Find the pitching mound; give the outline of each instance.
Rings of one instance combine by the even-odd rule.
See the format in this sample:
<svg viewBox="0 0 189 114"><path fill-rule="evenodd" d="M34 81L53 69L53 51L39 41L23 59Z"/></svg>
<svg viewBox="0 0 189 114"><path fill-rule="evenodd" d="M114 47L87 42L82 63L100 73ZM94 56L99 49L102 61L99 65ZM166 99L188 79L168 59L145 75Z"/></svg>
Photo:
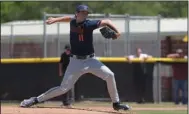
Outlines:
<svg viewBox="0 0 189 114"><path fill-rule="evenodd" d="M170 106L169 104L167 105L155 105L155 103L153 108L153 105L141 105L131 104L132 108L132 110L130 111L114 111L112 108L110 103L103 104L99 103L91 102L83 102L79 104L75 104L72 109L68 109L60 106L60 104L56 103L48 103L39 105L29 108L23 108L19 107L19 104L5 104L1 106L1 110L2 114L138 114L138 111L146 111L144 110L151 111L162 111L160 110L169 111L186 111L188 107L184 106Z"/></svg>
<svg viewBox="0 0 189 114"><path fill-rule="evenodd" d="M80 107L76 108L76 107L72 109L68 109L60 107L40 107L26 108L22 108L15 106L2 106L1 108L2 114L108 114L106 113L115 114L135 114L128 111L123 112L119 111L120 112L116 111L115 111L110 108L101 107L89 108L91 109L87 108L78 108Z"/></svg>

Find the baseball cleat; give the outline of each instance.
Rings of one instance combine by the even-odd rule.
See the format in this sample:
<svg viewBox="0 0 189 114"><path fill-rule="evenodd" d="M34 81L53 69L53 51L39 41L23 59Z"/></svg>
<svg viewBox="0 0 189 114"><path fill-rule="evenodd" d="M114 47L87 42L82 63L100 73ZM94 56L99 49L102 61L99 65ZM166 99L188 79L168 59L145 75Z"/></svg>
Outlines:
<svg viewBox="0 0 189 114"><path fill-rule="evenodd" d="M37 98L35 97L31 97L30 99L26 99L21 102L20 107L24 107L25 108L29 107L38 103L37 100Z"/></svg>
<svg viewBox="0 0 189 114"><path fill-rule="evenodd" d="M113 103L113 109L118 111L119 110L130 110L132 108L130 106L121 104L119 103Z"/></svg>

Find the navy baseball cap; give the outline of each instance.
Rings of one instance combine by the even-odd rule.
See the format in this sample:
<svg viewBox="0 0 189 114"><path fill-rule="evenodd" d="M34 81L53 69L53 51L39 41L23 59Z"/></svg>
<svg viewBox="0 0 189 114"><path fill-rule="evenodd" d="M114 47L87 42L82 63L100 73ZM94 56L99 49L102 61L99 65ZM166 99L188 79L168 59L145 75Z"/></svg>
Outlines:
<svg viewBox="0 0 189 114"><path fill-rule="evenodd" d="M89 9L87 5L78 5L76 8L76 12L85 11L90 12Z"/></svg>

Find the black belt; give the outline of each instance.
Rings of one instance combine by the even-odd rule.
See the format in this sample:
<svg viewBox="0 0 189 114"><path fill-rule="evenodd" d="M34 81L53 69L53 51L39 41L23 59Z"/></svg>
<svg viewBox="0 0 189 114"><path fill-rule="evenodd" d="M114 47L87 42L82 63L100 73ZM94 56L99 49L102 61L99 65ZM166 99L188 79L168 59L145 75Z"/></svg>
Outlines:
<svg viewBox="0 0 189 114"><path fill-rule="evenodd" d="M82 56L74 55L72 54L69 56L77 59L84 59L91 58L95 56L94 52L93 54Z"/></svg>

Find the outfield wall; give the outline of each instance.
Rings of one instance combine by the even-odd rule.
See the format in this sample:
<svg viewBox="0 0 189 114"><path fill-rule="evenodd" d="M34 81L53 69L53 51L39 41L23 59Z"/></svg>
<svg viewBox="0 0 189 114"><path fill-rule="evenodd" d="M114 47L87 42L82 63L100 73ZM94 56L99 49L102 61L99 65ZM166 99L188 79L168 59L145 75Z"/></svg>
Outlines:
<svg viewBox="0 0 189 114"><path fill-rule="evenodd" d="M58 58L53 58L49 60L43 59L27 59L20 62L19 60L7 59L1 60L1 70L0 91L0 95L2 100L22 100L29 97L38 95L42 93L55 86L59 86L61 79L58 75ZM125 62L124 63L125 59L113 59L101 58L100 60L106 65L115 73L115 77L120 97L122 101L135 101L136 97L140 97L135 94L135 90L133 80L133 71L134 73L133 64L139 64L134 60L135 62L131 64ZM96 77L91 74L85 74L80 78L76 84L75 89L75 94L76 100L80 100L81 97L88 98L109 98L108 92L106 87L106 83L102 80ZM156 65L156 61L154 64L154 60L148 60L147 66L148 76L146 84L147 89L146 96L146 101L153 101L153 89L154 65ZM164 64L174 64L172 59L167 62L169 63L163 62L166 60L160 59ZM185 65L188 60L178 60L178 62L184 62ZM61 100L61 96L53 99L54 100Z"/></svg>

